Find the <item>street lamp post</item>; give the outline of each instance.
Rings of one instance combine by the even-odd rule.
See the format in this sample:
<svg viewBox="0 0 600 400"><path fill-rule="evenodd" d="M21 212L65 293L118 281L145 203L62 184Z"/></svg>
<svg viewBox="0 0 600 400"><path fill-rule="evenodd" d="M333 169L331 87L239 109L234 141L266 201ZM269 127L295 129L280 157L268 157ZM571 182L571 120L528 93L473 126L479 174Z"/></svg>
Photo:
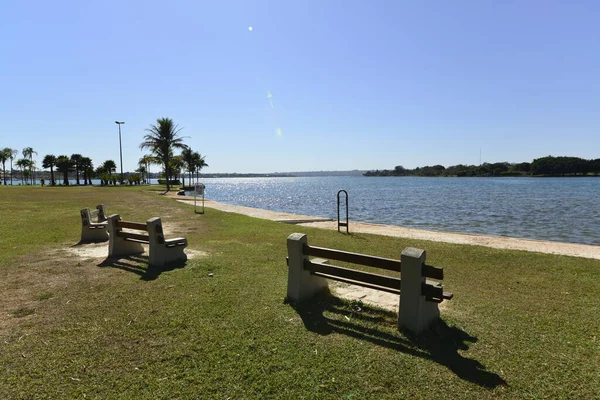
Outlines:
<svg viewBox="0 0 600 400"><path fill-rule="evenodd" d="M119 136L120 156L120 168L121 172L120 181L121 185L123 182L123 168L122 153L121 134L121 125L125 123L126 122L123 122L115 121L116 124L118 124L119 130Z"/></svg>

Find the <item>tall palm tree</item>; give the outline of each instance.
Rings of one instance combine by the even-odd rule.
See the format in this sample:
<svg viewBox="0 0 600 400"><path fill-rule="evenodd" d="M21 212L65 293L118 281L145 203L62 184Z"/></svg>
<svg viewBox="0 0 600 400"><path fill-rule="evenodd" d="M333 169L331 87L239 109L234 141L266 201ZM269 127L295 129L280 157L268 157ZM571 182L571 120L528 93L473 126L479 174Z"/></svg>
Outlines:
<svg viewBox="0 0 600 400"><path fill-rule="evenodd" d="M21 171L21 180L23 184L27 184L28 176L28 174L30 170L31 161L29 159L23 158L18 160L17 159L16 165Z"/></svg>
<svg viewBox="0 0 600 400"><path fill-rule="evenodd" d="M33 186L34 182L34 175L32 170L35 165L32 158L34 153L36 156L38 153L34 151L32 147L27 147L22 150L23 157L25 158L29 158L30 162L29 167L29 172L31 179L31 183Z"/></svg>
<svg viewBox="0 0 600 400"><path fill-rule="evenodd" d="M159 118L156 125L153 125L145 131L149 133L144 136L144 140L140 145L140 149L148 149L160 159L165 171L168 192L170 189L169 178L171 174L170 160L174 149L182 149L186 147L183 143L183 138L178 136L181 129L169 118Z"/></svg>
<svg viewBox="0 0 600 400"><path fill-rule="evenodd" d="M84 185L88 185L88 181L90 186L91 184L92 186L91 177L93 173L93 163L90 157L82 157L80 161L80 165L83 175Z"/></svg>
<svg viewBox="0 0 600 400"><path fill-rule="evenodd" d="M69 185L68 174L69 172L72 168L73 167L71 159L67 156L66 155L62 155L58 157L57 156L56 166L58 171L63 173L63 184L65 185Z"/></svg>
<svg viewBox="0 0 600 400"><path fill-rule="evenodd" d="M117 167L115 162L112 160L106 160L102 165L103 169L110 175L112 175L113 172L115 172Z"/></svg>
<svg viewBox="0 0 600 400"><path fill-rule="evenodd" d="M146 182L147 172L146 166L142 163L143 164L139 164L139 165L135 172L138 172L141 176L144 183Z"/></svg>
<svg viewBox="0 0 600 400"><path fill-rule="evenodd" d="M11 183L11 187L13 184L13 162L14 158L18 155L18 150L14 149L10 149L10 167L11 173L10 172Z"/></svg>
<svg viewBox="0 0 600 400"><path fill-rule="evenodd" d="M170 165L172 172L174 177L181 177L182 179L182 185L185 186L185 179L183 174L182 176L182 172L185 164L182 156L181 155L177 155L175 156L171 156Z"/></svg>
<svg viewBox="0 0 600 400"><path fill-rule="evenodd" d="M46 169L49 168L51 173L51 185L55 185L54 171L53 169L56 165L57 160L56 156L52 155L53 154L49 154L44 157L44 158L42 162L42 167Z"/></svg>
<svg viewBox="0 0 600 400"><path fill-rule="evenodd" d="M196 180L198 180L200 171L202 170L202 168L210 166L205 162L205 156L201 156L201 154L197 152L194 152L193 157L193 163L194 169L196 173Z"/></svg>
<svg viewBox="0 0 600 400"><path fill-rule="evenodd" d="M194 165L194 154L193 150L189 147L185 147L187 148L184 148L181 154L184 164L188 172L190 181L190 185L191 185L192 179L192 172L193 174L195 168Z"/></svg>
<svg viewBox="0 0 600 400"><path fill-rule="evenodd" d="M78 186L80 185L79 174L81 166L81 161L83 157L81 154L72 154L70 158L72 163L75 168L76 174L76 183Z"/></svg>
<svg viewBox="0 0 600 400"><path fill-rule="evenodd" d="M146 179L147 183L149 183L150 177L150 164L156 163L157 159L153 156L148 154L146 154L139 159L138 164L140 167L144 166L146 173Z"/></svg>
<svg viewBox="0 0 600 400"><path fill-rule="evenodd" d="M7 184L7 180L5 166L6 161L8 161L11 157L11 153L12 149L8 148L3 148L5 149L0 150L0 161L2 164L2 168L4 185L6 186Z"/></svg>

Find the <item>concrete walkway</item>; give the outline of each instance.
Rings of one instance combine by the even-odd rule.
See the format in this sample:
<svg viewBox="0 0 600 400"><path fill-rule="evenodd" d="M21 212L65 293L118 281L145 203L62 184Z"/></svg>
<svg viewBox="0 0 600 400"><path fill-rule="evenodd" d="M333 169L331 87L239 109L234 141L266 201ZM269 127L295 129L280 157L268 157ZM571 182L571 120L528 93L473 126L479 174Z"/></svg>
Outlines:
<svg viewBox="0 0 600 400"><path fill-rule="evenodd" d="M600 246L578 244L492 236L435 231L350 221L350 232L366 233L423 240L490 247L495 248L527 251L587 258L600 260ZM337 222L330 219L278 212L248 207L229 205L205 199L205 207L223 211L243 214L253 217L317 228L337 230ZM185 203L193 205L195 199L178 196L174 193L167 195Z"/></svg>

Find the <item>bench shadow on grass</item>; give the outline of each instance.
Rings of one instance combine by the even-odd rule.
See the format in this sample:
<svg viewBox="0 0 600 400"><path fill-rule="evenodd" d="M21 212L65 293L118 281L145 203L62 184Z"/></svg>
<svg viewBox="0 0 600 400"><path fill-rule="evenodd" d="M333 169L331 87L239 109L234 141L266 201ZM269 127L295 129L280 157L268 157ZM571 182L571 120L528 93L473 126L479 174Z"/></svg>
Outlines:
<svg viewBox="0 0 600 400"><path fill-rule="evenodd" d="M187 261L180 261L172 262L162 267L158 267L149 265L149 256L142 254L136 254L127 256L111 258L107 258L96 266L103 267L110 267L119 269L139 275L141 280L150 281L157 279L162 273L185 267Z"/></svg>
<svg viewBox="0 0 600 400"><path fill-rule="evenodd" d="M302 305L292 304L308 330L323 335L337 333L346 335L401 352L433 361L448 368L460 378L489 389L502 385L507 385L506 381L496 374L486 370L486 367L476 360L464 357L457 351L469 349L469 343L475 343L478 339L457 327L449 326L441 319L427 332L418 337L405 332L401 334L393 334L378 327L384 325L389 326L390 321L397 322L397 313L363 305L361 305L359 312L354 311L346 302L328 294L324 294ZM334 314L333 318L325 315Z"/></svg>

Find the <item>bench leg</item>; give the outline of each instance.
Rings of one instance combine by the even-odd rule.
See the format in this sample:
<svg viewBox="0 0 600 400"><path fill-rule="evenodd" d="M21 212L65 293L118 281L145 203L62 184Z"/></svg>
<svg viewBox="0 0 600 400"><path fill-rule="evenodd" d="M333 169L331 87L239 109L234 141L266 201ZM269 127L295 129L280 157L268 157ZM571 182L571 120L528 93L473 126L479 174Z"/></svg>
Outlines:
<svg viewBox="0 0 600 400"><path fill-rule="evenodd" d="M109 257L117 257L143 253L145 251L141 243L136 242L124 240L123 238L117 237L113 238L111 235L109 245Z"/></svg>
<svg viewBox="0 0 600 400"><path fill-rule="evenodd" d="M310 272L304 269L304 260L308 260L308 256L303 255L303 248L307 241L307 236L304 234L294 233L287 238L287 243L289 262L287 292L287 300L291 302L302 302L315 296L315 295L328 289L328 284L326 279L311 275Z"/></svg>
<svg viewBox="0 0 600 400"><path fill-rule="evenodd" d="M149 250L149 264L156 267L162 267L170 263L175 262L184 262L187 260L187 256L184 251L184 249L187 245L187 243L184 245L180 245L171 247L167 247L163 244L157 244L151 242Z"/></svg>
<svg viewBox="0 0 600 400"><path fill-rule="evenodd" d="M107 224L89 224L91 225L82 226L81 239L81 243L103 242L109 239L108 230Z"/></svg>
<svg viewBox="0 0 600 400"><path fill-rule="evenodd" d="M427 329L433 322L439 318L439 313L438 304L434 302L427 302L422 294L422 284L426 282L421 272L422 266L425 262L426 254L424 250L413 248L406 248L401 255L401 288L399 309L398 324L398 329L406 329L417 335Z"/></svg>

